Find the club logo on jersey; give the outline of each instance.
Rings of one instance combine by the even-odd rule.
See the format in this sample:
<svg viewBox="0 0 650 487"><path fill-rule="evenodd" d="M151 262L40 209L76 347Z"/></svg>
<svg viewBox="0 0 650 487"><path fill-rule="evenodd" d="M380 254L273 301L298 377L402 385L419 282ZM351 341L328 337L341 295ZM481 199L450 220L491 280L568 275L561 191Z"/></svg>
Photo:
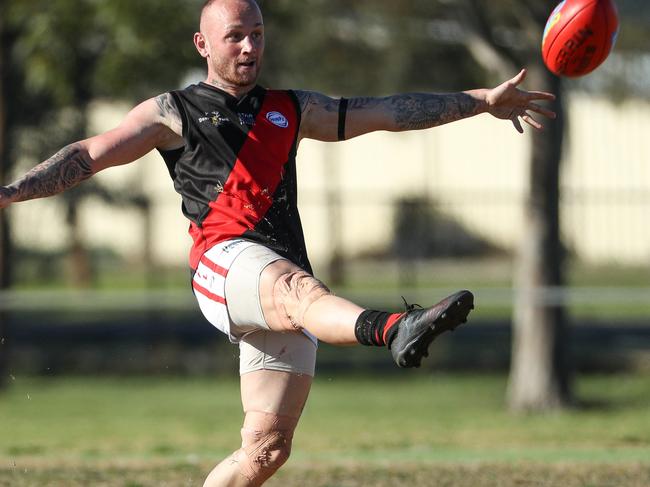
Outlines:
<svg viewBox="0 0 650 487"><path fill-rule="evenodd" d="M251 126L251 127L255 125L255 116L251 113L245 113L239 112L238 115L240 122L240 124L244 125Z"/></svg>
<svg viewBox="0 0 650 487"><path fill-rule="evenodd" d="M221 113L217 111L210 112L205 112L205 116L199 118L198 121L200 123L209 123L214 126L217 127L221 126L225 124L231 123L231 121L228 117ZM240 125L255 126L255 118L253 114L240 112L237 114L239 121Z"/></svg>
<svg viewBox="0 0 650 487"><path fill-rule="evenodd" d="M200 117L198 120L199 123L204 123L208 122L215 126L220 126L229 121L228 118L223 115L217 111L210 112L206 112L204 117Z"/></svg>
<svg viewBox="0 0 650 487"><path fill-rule="evenodd" d="M287 128L289 125L287 118L282 114L276 111L271 112L267 113L266 117L268 121L280 128Z"/></svg>

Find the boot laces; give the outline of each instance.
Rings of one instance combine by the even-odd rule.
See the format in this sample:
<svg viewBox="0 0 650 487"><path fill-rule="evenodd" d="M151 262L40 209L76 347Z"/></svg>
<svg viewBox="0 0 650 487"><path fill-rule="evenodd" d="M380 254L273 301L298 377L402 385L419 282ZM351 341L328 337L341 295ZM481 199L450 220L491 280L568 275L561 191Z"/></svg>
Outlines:
<svg viewBox="0 0 650 487"><path fill-rule="evenodd" d="M405 309L405 313L408 313L416 309L421 309L424 308L420 305L415 303L410 304L409 305L404 297L405 296L401 296L404 304Z"/></svg>

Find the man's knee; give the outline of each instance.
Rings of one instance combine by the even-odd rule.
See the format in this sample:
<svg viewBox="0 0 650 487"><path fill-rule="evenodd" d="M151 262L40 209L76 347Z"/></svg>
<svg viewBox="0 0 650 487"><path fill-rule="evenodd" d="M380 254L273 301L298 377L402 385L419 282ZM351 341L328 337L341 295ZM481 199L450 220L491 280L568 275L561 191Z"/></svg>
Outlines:
<svg viewBox="0 0 650 487"><path fill-rule="evenodd" d="M331 295L331 291L320 281L308 273L302 270L283 273L277 280L274 287L274 301L276 310L282 326L285 329L292 330L301 330L304 326L304 318L307 311L311 305L324 296Z"/></svg>
<svg viewBox="0 0 650 487"><path fill-rule="evenodd" d="M241 431L242 439L242 448L235 453L234 459L239 465L241 473L250 481L264 481L276 472L288 459L290 455L293 435L298 419L285 416L261 412L247 412L245 424Z"/></svg>

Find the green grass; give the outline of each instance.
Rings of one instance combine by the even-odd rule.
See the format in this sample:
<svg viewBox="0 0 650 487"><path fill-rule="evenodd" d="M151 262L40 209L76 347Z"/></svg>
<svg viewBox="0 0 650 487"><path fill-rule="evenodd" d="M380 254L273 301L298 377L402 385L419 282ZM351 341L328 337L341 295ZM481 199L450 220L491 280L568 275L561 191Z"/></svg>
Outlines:
<svg viewBox="0 0 650 487"><path fill-rule="evenodd" d="M514 416L504 409L505 377L499 376L407 374L386 379L334 376L317 379L294 441L294 452L287 470L270 486L335 486L405 485L406 479L414 485L480 486L484 485L640 486L650 485L650 381L646 375L582 377L576 383L578 396L585 407L541 416ZM55 485L91 485L124 486L197 485L213 463L236 447L242 417L237 383L232 379L39 379L18 377L0 399L0 486Z"/></svg>

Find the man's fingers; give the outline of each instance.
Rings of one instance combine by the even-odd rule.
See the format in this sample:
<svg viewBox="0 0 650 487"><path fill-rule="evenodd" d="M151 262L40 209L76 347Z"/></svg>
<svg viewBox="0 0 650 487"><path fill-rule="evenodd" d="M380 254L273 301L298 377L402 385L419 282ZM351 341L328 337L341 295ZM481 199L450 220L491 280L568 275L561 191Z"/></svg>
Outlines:
<svg viewBox="0 0 650 487"><path fill-rule="evenodd" d="M516 130L520 133L524 133L523 127L522 126L518 118L516 116L511 119L511 120Z"/></svg>
<svg viewBox="0 0 650 487"><path fill-rule="evenodd" d="M553 111L540 106L534 103L529 103L527 110L531 110L542 115L551 119L555 119L557 114Z"/></svg>
<svg viewBox="0 0 650 487"><path fill-rule="evenodd" d="M541 124L531 116L528 114L522 115L522 119L527 123L536 129L541 130L543 129L543 125Z"/></svg>
<svg viewBox="0 0 650 487"><path fill-rule="evenodd" d="M526 78L527 70L524 68L513 78L509 81L512 83L516 86L517 86L522 83L525 79Z"/></svg>
<svg viewBox="0 0 650 487"><path fill-rule="evenodd" d="M526 93L526 97L530 100L548 100L552 101L556 99L556 96L553 94L548 92L534 91L528 91L524 93Z"/></svg>

